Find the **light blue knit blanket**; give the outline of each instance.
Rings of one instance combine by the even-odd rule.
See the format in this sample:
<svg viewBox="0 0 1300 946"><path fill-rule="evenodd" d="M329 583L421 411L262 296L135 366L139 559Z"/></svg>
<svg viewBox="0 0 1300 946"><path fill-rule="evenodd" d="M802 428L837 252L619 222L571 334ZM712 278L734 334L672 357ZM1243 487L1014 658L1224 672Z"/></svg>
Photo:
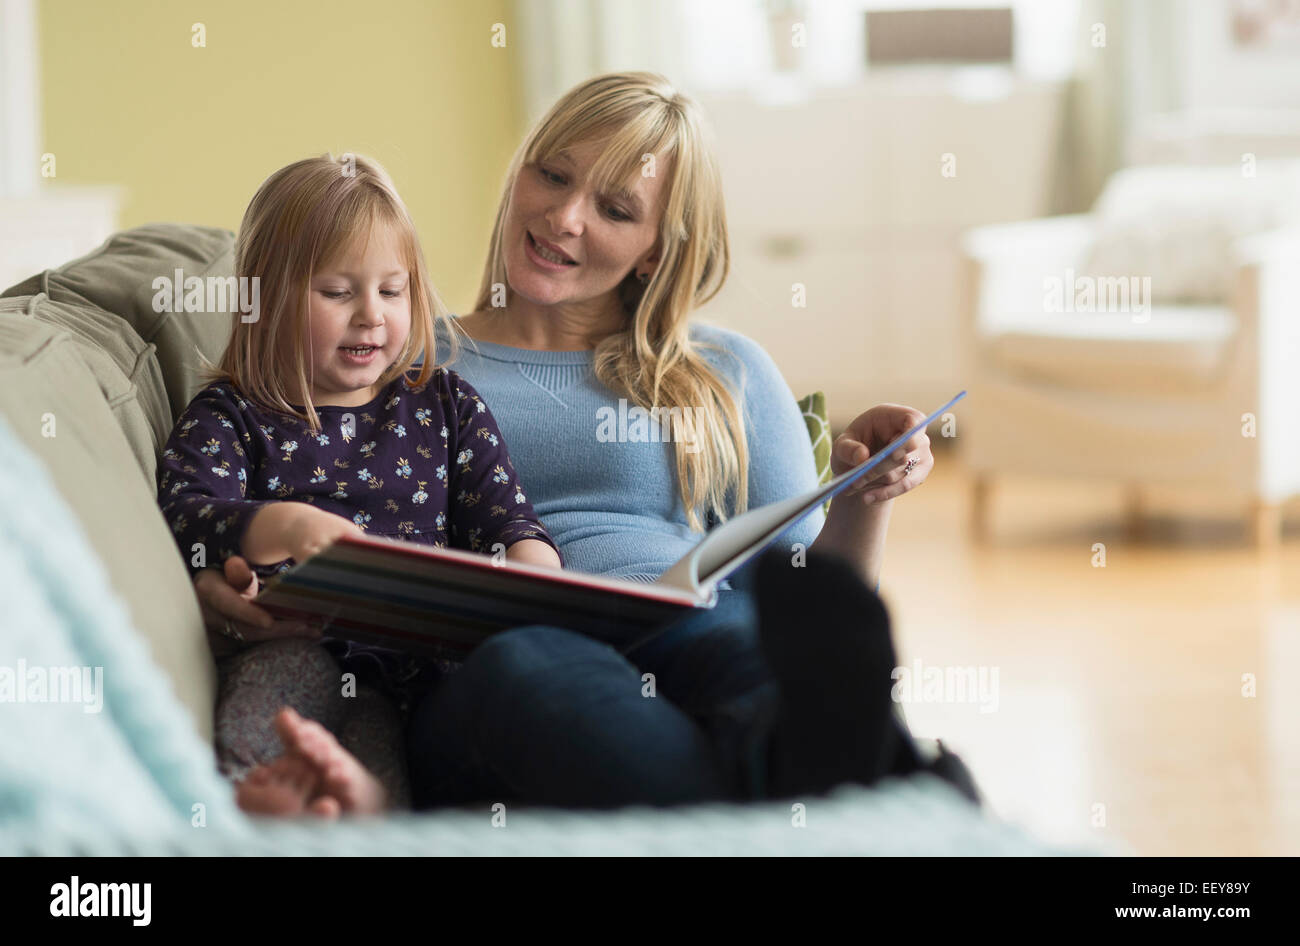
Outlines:
<svg viewBox="0 0 1300 946"><path fill-rule="evenodd" d="M846 788L795 811L789 803L701 806L668 810L637 808L607 814L536 809L461 811L344 821L336 824L271 822L246 818L235 806L229 785L216 774L211 749L200 739L139 636L76 520L52 486L42 463L23 446L0 419L0 574L4 589L0 617L0 854L405 854L674 854L968 854L1021 855L1068 853L1039 844L1018 829L976 812L944 783L928 778L889 783L874 789Z"/></svg>

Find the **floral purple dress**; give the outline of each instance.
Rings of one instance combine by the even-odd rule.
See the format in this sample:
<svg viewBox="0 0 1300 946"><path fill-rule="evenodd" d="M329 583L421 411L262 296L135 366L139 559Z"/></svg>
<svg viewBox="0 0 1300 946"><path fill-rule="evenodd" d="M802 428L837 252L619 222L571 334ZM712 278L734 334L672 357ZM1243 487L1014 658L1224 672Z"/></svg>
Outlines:
<svg viewBox="0 0 1300 946"><path fill-rule="evenodd" d="M526 498L492 414L473 388L453 371L438 369L426 385L413 389L404 377L391 383L370 403L356 407L318 407L322 428L314 435L304 421L255 406L226 381L203 389L180 416L163 452L158 469L158 497L163 512L192 571L239 553L240 543L252 515L269 501L302 501L346 517L370 534L486 552L499 542L506 547L530 537L555 546ZM263 577L290 566L287 561L256 568Z"/></svg>
<svg viewBox="0 0 1300 946"><path fill-rule="evenodd" d="M526 497L493 416L476 391L453 371L437 369L426 384L414 388L405 377L390 383L372 402L356 407L318 406L321 429L314 434L304 421L254 404L229 382L212 383L198 394L180 416L162 454L157 474L158 502L192 574L239 554L242 538L254 513L270 501L306 502L349 519L370 534L488 553L531 537L556 547ZM404 704L418 685L449 666L373 647L326 639L326 648L349 671L370 680ZM253 568L262 579L293 565L288 560Z"/></svg>

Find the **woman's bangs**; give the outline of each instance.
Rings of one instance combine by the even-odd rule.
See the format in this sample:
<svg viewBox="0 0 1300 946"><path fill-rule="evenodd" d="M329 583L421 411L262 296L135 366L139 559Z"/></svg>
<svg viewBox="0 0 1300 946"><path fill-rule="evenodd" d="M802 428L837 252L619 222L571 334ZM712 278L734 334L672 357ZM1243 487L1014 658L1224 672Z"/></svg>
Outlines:
<svg viewBox="0 0 1300 946"><path fill-rule="evenodd" d="M669 122L662 121L656 110L646 109L607 140L602 153L593 166L591 174L594 187L601 193L614 194L632 191L638 177L651 175L645 155L650 155L655 162L675 154L677 142L675 130Z"/></svg>
<svg viewBox="0 0 1300 946"><path fill-rule="evenodd" d="M601 143L602 150L591 171L591 180L597 192L611 194L631 192L638 177L646 173L644 156L648 154L660 159L674 153L677 143L676 128L666 117L664 108L640 108L632 116L604 117L600 122L576 119L563 128L559 122L538 136L527 151L525 162L531 164L554 159L560 153L576 145L592 142Z"/></svg>

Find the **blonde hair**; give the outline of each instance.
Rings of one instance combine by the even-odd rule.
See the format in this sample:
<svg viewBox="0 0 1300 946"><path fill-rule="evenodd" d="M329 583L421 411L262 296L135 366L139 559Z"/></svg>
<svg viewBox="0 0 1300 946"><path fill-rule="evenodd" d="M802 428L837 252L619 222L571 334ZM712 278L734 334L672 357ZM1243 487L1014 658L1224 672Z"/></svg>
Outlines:
<svg viewBox="0 0 1300 946"><path fill-rule="evenodd" d="M691 438L675 437L675 457L679 491L690 528L702 531L707 513L721 521L747 508L748 453L742 409L735 395L700 352L722 348L690 340L688 318L692 310L711 299L720 289L729 270L729 252L720 174L698 106L657 73L631 72L602 75L583 82L562 96L525 139L509 166L475 310L489 309L495 286L508 287L503 244L512 191L521 168L550 158L572 145L600 140L604 150L592 168L591 181L599 191L626 191L643 167L643 155L655 155L656 166L671 158L672 168L659 234L660 261L648 284L642 285L630 271L617 290L629 322L626 329L601 340L594 350L594 369L599 380L643 409L684 409L669 416L689 419L697 413L704 421Z"/></svg>
<svg viewBox="0 0 1300 946"><path fill-rule="evenodd" d="M381 387L412 370L417 356L427 355L411 384L424 385L439 366L435 356L436 323L451 324L445 307L432 285L414 224L386 171L376 161L346 152L340 159L327 154L298 161L275 172L262 183L246 210L236 240L235 275L260 279L259 317L250 323L234 312L230 340L219 363L204 372L208 380L229 379L244 395L273 410L304 420L315 433L321 425L312 400L306 347L311 280L318 267L350 248L366 245L378 224L395 229L409 274L411 321L406 345L376 383Z"/></svg>

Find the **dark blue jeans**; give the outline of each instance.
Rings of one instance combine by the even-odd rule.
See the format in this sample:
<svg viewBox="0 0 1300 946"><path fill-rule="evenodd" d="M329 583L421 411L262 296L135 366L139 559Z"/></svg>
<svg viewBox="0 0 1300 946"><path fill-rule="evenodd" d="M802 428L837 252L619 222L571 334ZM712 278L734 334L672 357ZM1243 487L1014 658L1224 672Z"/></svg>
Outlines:
<svg viewBox="0 0 1300 946"><path fill-rule="evenodd" d="M760 649L754 603L749 591L721 591L715 608L688 615L626 654L570 630L535 625L499 633L478 647L459 670L440 679L413 708L407 735L413 802L415 808L512 800L528 804L580 807L612 807L631 804L665 805L727 799L763 798L766 739L776 707L777 689Z"/></svg>

